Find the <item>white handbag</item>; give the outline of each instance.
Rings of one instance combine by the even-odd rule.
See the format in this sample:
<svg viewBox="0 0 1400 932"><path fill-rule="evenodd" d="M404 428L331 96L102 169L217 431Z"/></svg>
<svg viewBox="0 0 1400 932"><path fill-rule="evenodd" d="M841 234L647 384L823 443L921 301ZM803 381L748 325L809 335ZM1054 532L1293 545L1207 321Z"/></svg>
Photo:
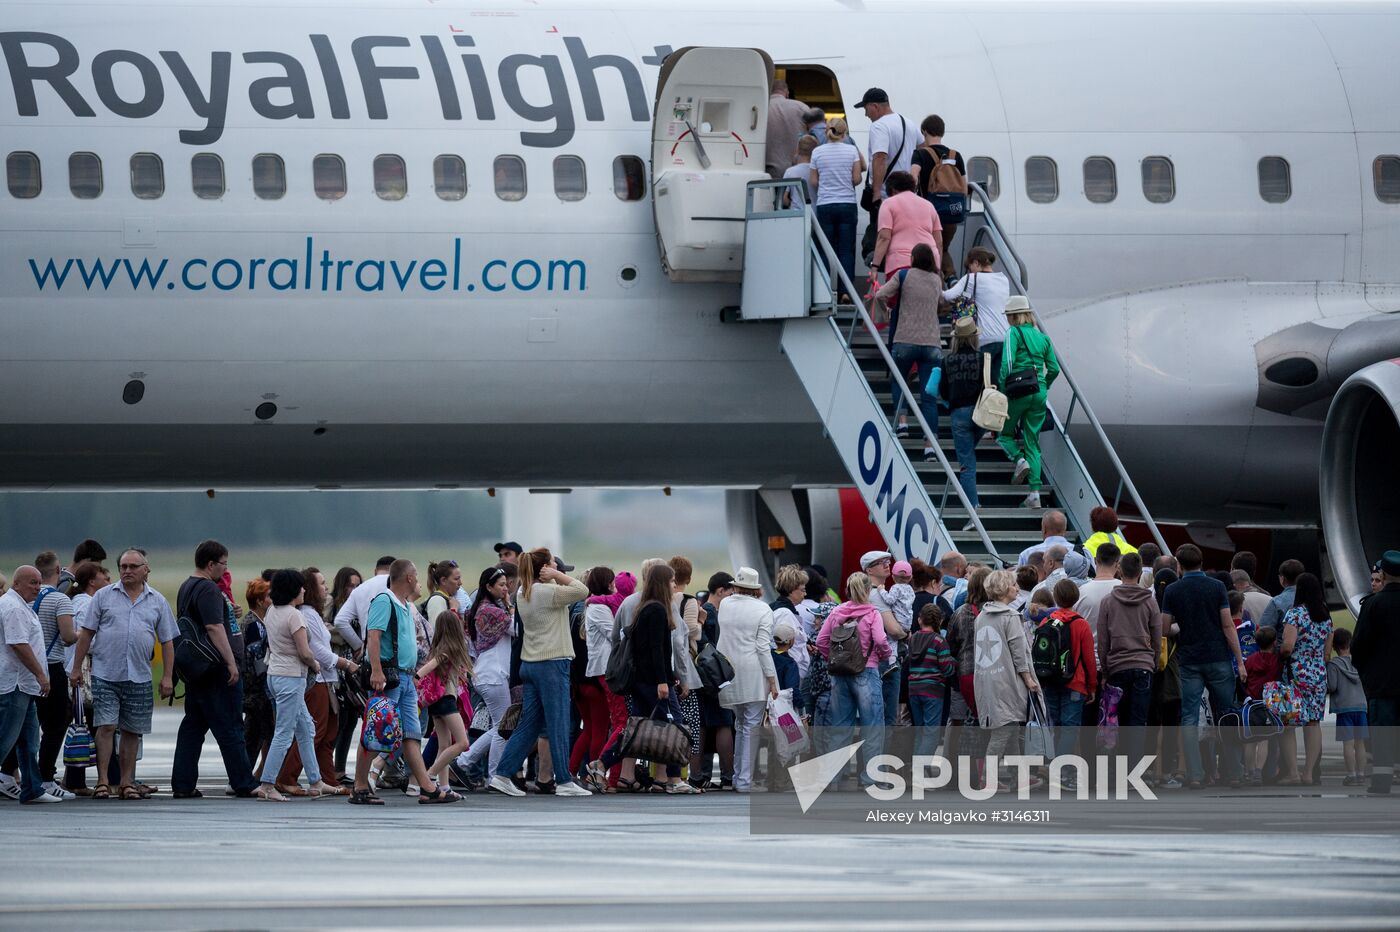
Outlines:
<svg viewBox="0 0 1400 932"><path fill-rule="evenodd" d="M977 426L995 433L1001 433L1008 416L1008 398L992 384L990 371L991 359L990 354L984 353L983 369L984 373L984 387L974 408L972 420Z"/></svg>

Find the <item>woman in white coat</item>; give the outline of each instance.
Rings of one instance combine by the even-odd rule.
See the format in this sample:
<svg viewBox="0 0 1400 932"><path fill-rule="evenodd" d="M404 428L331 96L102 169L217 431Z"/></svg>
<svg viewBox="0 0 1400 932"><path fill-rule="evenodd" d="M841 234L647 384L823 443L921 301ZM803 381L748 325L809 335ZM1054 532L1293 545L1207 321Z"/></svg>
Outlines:
<svg viewBox="0 0 1400 932"><path fill-rule="evenodd" d="M768 699L778 696L777 678L772 653L773 612L761 599L761 588L756 569L740 566L734 577L734 594L724 599L719 606L719 637L717 648L733 666L734 678L718 692L720 705L735 712L735 743L734 786L735 792L748 793L752 791L758 732Z"/></svg>

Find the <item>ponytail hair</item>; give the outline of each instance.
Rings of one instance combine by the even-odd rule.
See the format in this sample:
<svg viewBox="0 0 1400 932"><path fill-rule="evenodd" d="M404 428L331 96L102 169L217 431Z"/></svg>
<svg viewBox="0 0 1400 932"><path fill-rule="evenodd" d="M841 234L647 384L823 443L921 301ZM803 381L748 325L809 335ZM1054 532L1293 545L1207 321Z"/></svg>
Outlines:
<svg viewBox="0 0 1400 932"><path fill-rule="evenodd" d="M553 564L553 556L547 548L537 548L520 555L517 565L521 584L521 593L520 598L525 601L530 601L533 586L539 581L539 575L543 568Z"/></svg>

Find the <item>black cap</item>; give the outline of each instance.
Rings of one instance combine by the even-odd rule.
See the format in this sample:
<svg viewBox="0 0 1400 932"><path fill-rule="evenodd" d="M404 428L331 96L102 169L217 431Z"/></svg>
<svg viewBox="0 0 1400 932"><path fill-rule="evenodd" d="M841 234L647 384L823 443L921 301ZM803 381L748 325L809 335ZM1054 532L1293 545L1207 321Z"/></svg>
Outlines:
<svg viewBox="0 0 1400 932"><path fill-rule="evenodd" d="M1400 551L1394 550L1387 550L1382 556L1378 563L1380 569L1383 574L1391 576L1400 576Z"/></svg>
<svg viewBox="0 0 1400 932"><path fill-rule="evenodd" d="M574 571L576 567L573 565L566 564L559 556L554 556L553 561L554 566L560 573L568 573Z"/></svg>
<svg viewBox="0 0 1400 932"><path fill-rule="evenodd" d="M889 104L889 96L883 89L876 87L872 87L867 90L859 102L853 105L853 109L858 109L872 103Z"/></svg>
<svg viewBox="0 0 1400 932"><path fill-rule="evenodd" d="M507 541L503 542L499 542L494 545L494 552L498 555L504 550L509 550L517 554L523 553L524 551L521 545L515 541Z"/></svg>
<svg viewBox="0 0 1400 932"><path fill-rule="evenodd" d="M732 588L734 581L734 577L729 573L725 571L720 571L711 576L708 582L708 590L711 592L723 588Z"/></svg>

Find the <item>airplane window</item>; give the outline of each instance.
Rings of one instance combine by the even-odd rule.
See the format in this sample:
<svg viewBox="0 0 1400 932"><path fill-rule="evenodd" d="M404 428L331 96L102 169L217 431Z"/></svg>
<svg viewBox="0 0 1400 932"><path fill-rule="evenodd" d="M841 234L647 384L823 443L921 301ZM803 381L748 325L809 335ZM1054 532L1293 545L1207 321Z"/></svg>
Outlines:
<svg viewBox="0 0 1400 932"><path fill-rule="evenodd" d="M1025 165L1027 197L1034 203L1051 203L1058 198L1058 187L1057 166L1052 158L1040 156L1027 158Z"/></svg>
<svg viewBox="0 0 1400 932"><path fill-rule="evenodd" d="M347 189L346 170L344 161L340 156L332 154L320 154L313 158L313 186L317 197L326 200L337 200L345 196Z"/></svg>
<svg viewBox="0 0 1400 932"><path fill-rule="evenodd" d="M1291 198L1291 174L1289 162L1285 158L1274 156L1268 156L1260 159L1258 163L1258 181L1260 197L1267 203L1284 203Z"/></svg>
<svg viewBox="0 0 1400 932"><path fill-rule="evenodd" d="M1159 156L1153 156L1142 159L1141 168L1143 194L1149 203L1168 203L1174 199L1175 193L1174 166L1170 158Z"/></svg>
<svg viewBox="0 0 1400 932"><path fill-rule="evenodd" d="M1084 189L1086 197L1091 203L1110 203L1116 198L1117 192L1115 164L1109 157L1094 156L1085 160L1083 167Z"/></svg>
<svg viewBox="0 0 1400 932"><path fill-rule="evenodd" d="M585 165L582 159L576 156L563 155L556 157L553 164L554 182L554 189L557 197L564 201L578 201L584 198L587 190Z"/></svg>
<svg viewBox="0 0 1400 932"><path fill-rule="evenodd" d="M645 165L639 157L628 155L616 157L613 163L613 182L615 196L624 201L640 201L645 195L646 188L645 175Z"/></svg>
<svg viewBox="0 0 1400 932"><path fill-rule="evenodd" d="M395 154L378 155L373 162L375 192L383 200L399 200L404 198L407 192L406 167L403 159Z"/></svg>
<svg viewBox="0 0 1400 932"><path fill-rule="evenodd" d="M281 199L286 193L285 163L279 155L263 153L255 156L252 163L253 173L253 187L256 196L261 199Z"/></svg>
<svg viewBox="0 0 1400 932"><path fill-rule="evenodd" d="M999 169L998 163L993 158L977 156L967 161L968 179L982 186L991 201L996 201L1000 196Z"/></svg>
<svg viewBox="0 0 1400 932"><path fill-rule="evenodd" d="M37 197L41 190L41 180L40 163L37 155L31 152L17 152L10 153L7 157L6 168L8 190L12 197L26 199Z"/></svg>
<svg viewBox="0 0 1400 932"><path fill-rule="evenodd" d="M130 172L132 193L139 199L156 199L162 196L164 192L163 164L159 156L152 153L135 153L130 160Z"/></svg>
<svg viewBox="0 0 1400 932"><path fill-rule="evenodd" d="M95 199L101 195L103 186L101 161L96 154L89 152L74 152L69 157L69 181L71 194L81 199Z"/></svg>
<svg viewBox="0 0 1400 932"><path fill-rule="evenodd" d="M454 155L440 155L434 161L434 185L436 194L440 199L452 201L464 198L467 192L466 171L464 161L461 157Z"/></svg>
<svg viewBox="0 0 1400 932"><path fill-rule="evenodd" d="M225 178L223 162L218 155L211 153L198 153L191 158L191 180L193 191L199 199L219 199L225 192Z"/></svg>
<svg viewBox="0 0 1400 932"><path fill-rule="evenodd" d="M1384 203L1400 203L1400 156L1392 155L1385 155L1375 159L1373 163L1373 182L1375 193L1378 199Z"/></svg>
<svg viewBox="0 0 1400 932"><path fill-rule="evenodd" d="M519 156L501 155L494 160L494 185L496 193L501 200L514 201L522 200L526 193L526 171L524 161Z"/></svg>

